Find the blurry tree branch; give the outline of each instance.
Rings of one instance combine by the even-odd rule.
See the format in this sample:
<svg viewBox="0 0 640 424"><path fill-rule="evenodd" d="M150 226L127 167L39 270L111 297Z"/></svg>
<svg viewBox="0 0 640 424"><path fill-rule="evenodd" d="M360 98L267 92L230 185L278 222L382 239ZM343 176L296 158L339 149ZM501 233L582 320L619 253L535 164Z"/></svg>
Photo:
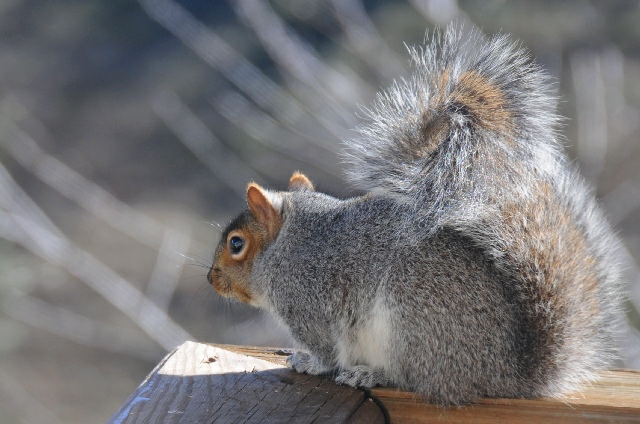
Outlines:
<svg viewBox="0 0 640 424"><path fill-rule="evenodd" d="M22 130L5 115L0 115L0 143L22 166L63 195L71 199L113 227L130 236L141 243L154 249L161 243L164 229L162 225L143 215L120 201L93 182L85 178L62 162L44 152L28 134Z"/></svg>
<svg viewBox="0 0 640 424"><path fill-rule="evenodd" d="M146 292L146 297L150 300L162 310L167 312L182 273L185 256L180 254L180 252L187 252L190 246L191 240L186 231L178 231L168 228L165 231L162 243L158 251L157 259Z"/></svg>
<svg viewBox="0 0 640 424"><path fill-rule="evenodd" d="M287 159L296 159L308 164L318 167L329 174L338 175L339 172L334 153L327 152L324 148L304 143L308 139L305 135L297 137L281 126L269 115L256 108L236 91L229 91L210 99L211 103L218 113L242 130L254 140L286 156Z"/></svg>
<svg viewBox="0 0 640 424"><path fill-rule="evenodd" d="M466 17L459 8L456 0L410 0L410 3L427 19L439 25L444 25L456 18L460 23L463 17ZM465 18L465 23L471 21Z"/></svg>
<svg viewBox="0 0 640 424"><path fill-rule="evenodd" d="M2 311L12 318L24 323L80 344L106 351L123 354L151 361L155 361L163 353L158 346L140 332L127 327L115 326L86 317L22 293L6 297L2 303Z"/></svg>
<svg viewBox="0 0 640 424"><path fill-rule="evenodd" d="M164 349L169 350L186 340L192 339L190 335L170 318L167 314L143 295L135 286L66 238L10 176L6 169L0 165L0 236L19 244L50 263L60 266L93 289L134 322Z"/></svg>
<svg viewBox="0 0 640 424"><path fill-rule="evenodd" d="M61 194L77 203L86 210L104 221L112 227L131 237L142 244L155 250L162 244L166 229L164 225L150 218L126 204L120 201L97 184L81 175L62 162L43 151L31 137L14 123L7 116L0 114L0 145L27 170L32 173ZM194 243L194 248L198 251L209 251L208 247ZM49 228L56 228L53 224L49 222ZM46 215L41 215L39 219L45 219Z"/></svg>
<svg viewBox="0 0 640 424"><path fill-rule="evenodd" d="M222 181L237 194L240 198L244 198L246 191L246 185L249 181L256 180L257 174L240 159L235 153L225 146L205 124L182 102L175 93L165 92L153 98L153 108L156 113L177 138L181 142L193 153L195 157L209 169L215 177Z"/></svg>
<svg viewBox="0 0 640 424"><path fill-rule="evenodd" d="M370 68L385 80L395 79L404 74L406 70L406 66L402 59L390 49L375 27L367 13L361 0L331 0L337 20L340 22L345 34L348 48L355 53L370 66Z"/></svg>
<svg viewBox="0 0 640 424"><path fill-rule="evenodd" d="M288 74L299 80L311 90L301 94L303 100L313 105L313 110L330 110L334 112L333 119L345 123L347 127L352 127L355 123L349 110L344 108L345 104L352 108L354 104L364 100L364 94L373 91L369 85L350 70L337 71L331 67L306 43L297 36L270 7L268 2L257 0L240 0L231 2L241 20L255 32L265 50L276 63Z"/></svg>
<svg viewBox="0 0 640 424"><path fill-rule="evenodd" d="M313 139L325 146L332 146L329 135L341 140L345 134L344 127L335 124L334 120L325 116L326 110L310 110L264 74L244 57L236 52L213 31L172 0L138 0L143 8L150 17L158 22L199 56L203 61L219 71L240 90L260 106L286 125L297 129L302 132L307 132L310 127L315 128L315 132L322 133L321 128L328 130L329 134Z"/></svg>

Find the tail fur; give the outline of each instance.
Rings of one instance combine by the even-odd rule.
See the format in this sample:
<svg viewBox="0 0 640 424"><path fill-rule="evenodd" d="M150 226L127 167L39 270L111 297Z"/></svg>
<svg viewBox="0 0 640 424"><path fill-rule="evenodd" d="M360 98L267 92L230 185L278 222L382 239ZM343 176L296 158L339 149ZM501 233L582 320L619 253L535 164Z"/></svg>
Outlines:
<svg viewBox="0 0 640 424"><path fill-rule="evenodd" d="M491 257L500 268L517 280L524 317L532 334L523 336L528 354L522 377L536 383L540 395L553 395L575 388L582 382L593 378L596 370L608 365L612 357L611 340L614 333L613 317L619 317L621 299L618 243L581 178L576 174L564 156L557 131L560 118L556 113L556 99L550 89L551 81L521 48L502 34L483 41L477 32L465 43L461 42L462 32L452 26L443 33L436 32L427 47L410 50L415 71L410 80L396 83L387 91L379 94L372 109L367 110L369 121L359 129L360 137L347 143L348 175L354 183L365 190L397 198L398 207L413 210L414 221L397 224L429 229L416 234L429 235L443 226L455 228L468 236Z"/></svg>

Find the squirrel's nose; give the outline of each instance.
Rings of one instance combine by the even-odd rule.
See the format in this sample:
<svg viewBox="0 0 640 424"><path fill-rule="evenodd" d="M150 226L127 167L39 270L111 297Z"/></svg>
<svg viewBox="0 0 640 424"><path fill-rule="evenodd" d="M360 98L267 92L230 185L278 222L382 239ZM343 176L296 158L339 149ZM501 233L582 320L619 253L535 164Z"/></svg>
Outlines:
<svg viewBox="0 0 640 424"><path fill-rule="evenodd" d="M215 274L216 274L220 271L212 267L211 267L207 275L207 279L209 283L213 285L214 283Z"/></svg>

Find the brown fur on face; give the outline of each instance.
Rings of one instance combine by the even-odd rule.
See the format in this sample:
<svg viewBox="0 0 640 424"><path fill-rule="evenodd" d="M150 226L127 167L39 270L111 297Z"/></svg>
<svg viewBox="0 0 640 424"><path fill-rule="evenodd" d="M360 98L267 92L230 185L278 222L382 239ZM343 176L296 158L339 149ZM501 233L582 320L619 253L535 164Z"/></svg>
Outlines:
<svg viewBox="0 0 640 424"><path fill-rule="evenodd" d="M249 220L243 219L239 226L228 229L226 236L222 238L216 252L213 265L208 273L208 280L219 294L225 297L231 297L246 303L251 303L253 297L250 288L247 283L249 279L254 259L263 243L262 231L256 231L256 223ZM229 248L230 238L240 236L244 238L246 245L241 255L233 255Z"/></svg>
<svg viewBox="0 0 640 424"><path fill-rule="evenodd" d="M255 183L250 183L247 190L247 198L249 209L241 214L225 229L214 256L214 262L208 274L208 280L219 294L225 297L230 297L246 303L252 304L256 299L255 293L251 286L251 272L255 257L267 247L277 236L282 225L282 220L280 212L279 197L263 189ZM245 242L242 250L234 254L232 251L231 240L237 236ZM298 175L308 181L302 174Z"/></svg>

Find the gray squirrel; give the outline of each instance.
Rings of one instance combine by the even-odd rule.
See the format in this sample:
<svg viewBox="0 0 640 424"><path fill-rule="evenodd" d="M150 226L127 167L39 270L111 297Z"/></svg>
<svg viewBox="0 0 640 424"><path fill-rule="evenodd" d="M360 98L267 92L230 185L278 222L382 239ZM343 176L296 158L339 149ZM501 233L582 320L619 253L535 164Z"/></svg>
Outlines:
<svg viewBox="0 0 640 424"><path fill-rule="evenodd" d="M224 230L207 279L220 294L267 310L287 328L300 349L288 359L294 370L311 374L333 373L336 382L362 388L388 384L419 393L440 405L465 404L482 397L523 397L556 396L582 388L615 358L614 339L621 320L622 282L617 240L590 191L564 155L557 131L556 99L550 91L550 80L518 45L502 34L484 40L476 33L464 42L460 31L450 26L424 46L411 50L414 74L379 95L356 139L345 142L349 179L368 194L341 200L315 191L307 176L294 172L287 191L269 191L252 182L247 189L248 208Z"/></svg>

